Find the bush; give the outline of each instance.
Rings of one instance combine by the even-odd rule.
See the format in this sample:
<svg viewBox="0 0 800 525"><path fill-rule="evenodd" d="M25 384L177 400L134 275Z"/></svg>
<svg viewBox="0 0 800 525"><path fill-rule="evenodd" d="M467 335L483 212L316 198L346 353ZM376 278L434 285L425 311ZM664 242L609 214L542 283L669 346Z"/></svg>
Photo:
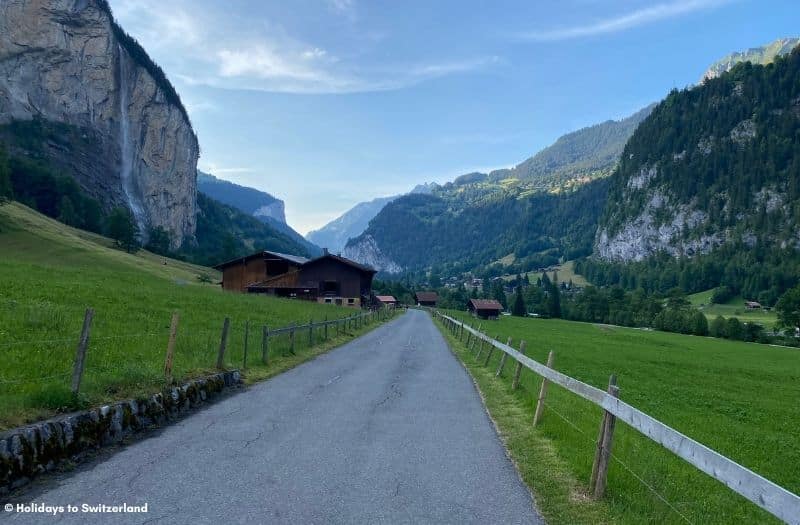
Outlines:
<svg viewBox="0 0 800 525"><path fill-rule="evenodd" d="M712 337L716 337L721 338L727 337L727 324L725 319L721 316L717 316L712 322L709 327L709 333Z"/></svg>

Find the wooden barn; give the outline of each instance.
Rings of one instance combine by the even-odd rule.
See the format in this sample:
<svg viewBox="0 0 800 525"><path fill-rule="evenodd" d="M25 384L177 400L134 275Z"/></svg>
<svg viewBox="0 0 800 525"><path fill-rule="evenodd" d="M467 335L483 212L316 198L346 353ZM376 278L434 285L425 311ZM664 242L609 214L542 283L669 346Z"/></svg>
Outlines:
<svg viewBox="0 0 800 525"><path fill-rule="evenodd" d="M374 298L376 298L377 304L382 307L393 308L397 307L397 301L395 297L390 295L378 295Z"/></svg>
<svg viewBox="0 0 800 525"><path fill-rule="evenodd" d="M419 306L436 307L438 300L438 295L436 292L425 291L421 292L415 292L415 298Z"/></svg>
<svg viewBox="0 0 800 525"><path fill-rule="evenodd" d="M483 319L498 319L503 309L502 305L498 301L493 299L489 300L483 299L470 299L468 305L468 309L472 314L474 316Z"/></svg>
<svg viewBox="0 0 800 525"><path fill-rule="evenodd" d="M326 251L322 256L310 260L305 258L269 251L259 252L246 257L236 259L214 266L223 273L222 285L224 290L245 293L259 293L291 298L295 298L354 307L369 306L372 283L376 270L342 257L330 254Z"/></svg>

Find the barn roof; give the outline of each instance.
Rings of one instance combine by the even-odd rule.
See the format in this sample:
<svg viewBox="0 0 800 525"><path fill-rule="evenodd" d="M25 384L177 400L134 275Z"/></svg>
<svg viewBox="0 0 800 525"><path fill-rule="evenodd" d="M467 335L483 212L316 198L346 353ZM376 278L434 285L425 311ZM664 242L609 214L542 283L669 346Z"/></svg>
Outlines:
<svg viewBox="0 0 800 525"><path fill-rule="evenodd" d="M475 310L496 310L501 311L503 308L501 304L497 300L491 299L470 299L470 302Z"/></svg>
<svg viewBox="0 0 800 525"><path fill-rule="evenodd" d="M378 272L371 267L358 263L357 262L343 257L328 253L321 256L306 262L305 264L309 265L325 259L330 259L352 267L360 271L373 274Z"/></svg>
<svg viewBox="0 0 800 525"><path fill-rule="evenodd" d="M438 295L436 292L426 291L421 292L416 292L415 296L418 301L429 302L433 302L438 301Z"/></svg>
<svg viewBox="0 0 800 525"><path fill-rule="evenodd" d="M303 265L310 261L309 259L302 257L278 252L268 251L260 251L249 255L235 258L213 266L214 269L222 270L226 267L251 260L261 257L265 258L270 256L286 260L299 265Z"/></svg>
<svg viewBox="0 0 800 525"><path fill-rule="evenodd" d="M378 295L377 294L376 299L381 302L397 302L394 296L388 295Z"/></svg>

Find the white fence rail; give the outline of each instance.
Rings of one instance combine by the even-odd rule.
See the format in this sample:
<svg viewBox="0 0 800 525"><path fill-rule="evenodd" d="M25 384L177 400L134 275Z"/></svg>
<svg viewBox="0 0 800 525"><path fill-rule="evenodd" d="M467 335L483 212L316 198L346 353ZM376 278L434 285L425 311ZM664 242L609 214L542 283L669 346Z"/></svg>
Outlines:
<svg viewBox="0 0 800 525"><path fill-rule="evenodd" d="M505 353L530 370L604 409L676 455L778 518L792 525L800 525L800 497L754 472L685 435L602 390L577 380L535 361L509 346L484 335L463 322L438 312L433 314Z"/></svg>

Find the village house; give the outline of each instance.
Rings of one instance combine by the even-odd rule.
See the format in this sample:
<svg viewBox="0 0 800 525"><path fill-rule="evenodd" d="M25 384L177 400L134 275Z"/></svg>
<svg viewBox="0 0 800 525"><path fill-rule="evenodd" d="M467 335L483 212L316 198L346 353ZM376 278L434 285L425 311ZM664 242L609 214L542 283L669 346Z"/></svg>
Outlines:
<svg viewBox="0 0 800 525"><path fill-rule="evenodd" d="M397 301L394 296L388 295L377 295L376 298L378 305L388 308L395 308L397 304Z"/></svg>
<svg viewBox="0 0 800 525"><path fill-rule="evenodd" d="M372 291L372 281L376 271L371 268L342 257L331 254L325 250L323 255L314 259L309 259L277 252L263 251L222 263L214 267L223 273L222 285L223 290L242 293L258 293L354 307L370 306Z"/></svg>
<svg viewBox="0 0 800 525"><path fill-rule="evenodd" d="M438 295L436 292L425 291L421 292L415 292L415 299L419 306L436 307L438 300Z"/></svg>
<svg viewBox="0 0 800 525"><path fill-rule="evenodd" d="M468 306L469 312L474 316L481 319L498 319L503 309L502 305L497 300L491 299L470 299Z"/></svg>

